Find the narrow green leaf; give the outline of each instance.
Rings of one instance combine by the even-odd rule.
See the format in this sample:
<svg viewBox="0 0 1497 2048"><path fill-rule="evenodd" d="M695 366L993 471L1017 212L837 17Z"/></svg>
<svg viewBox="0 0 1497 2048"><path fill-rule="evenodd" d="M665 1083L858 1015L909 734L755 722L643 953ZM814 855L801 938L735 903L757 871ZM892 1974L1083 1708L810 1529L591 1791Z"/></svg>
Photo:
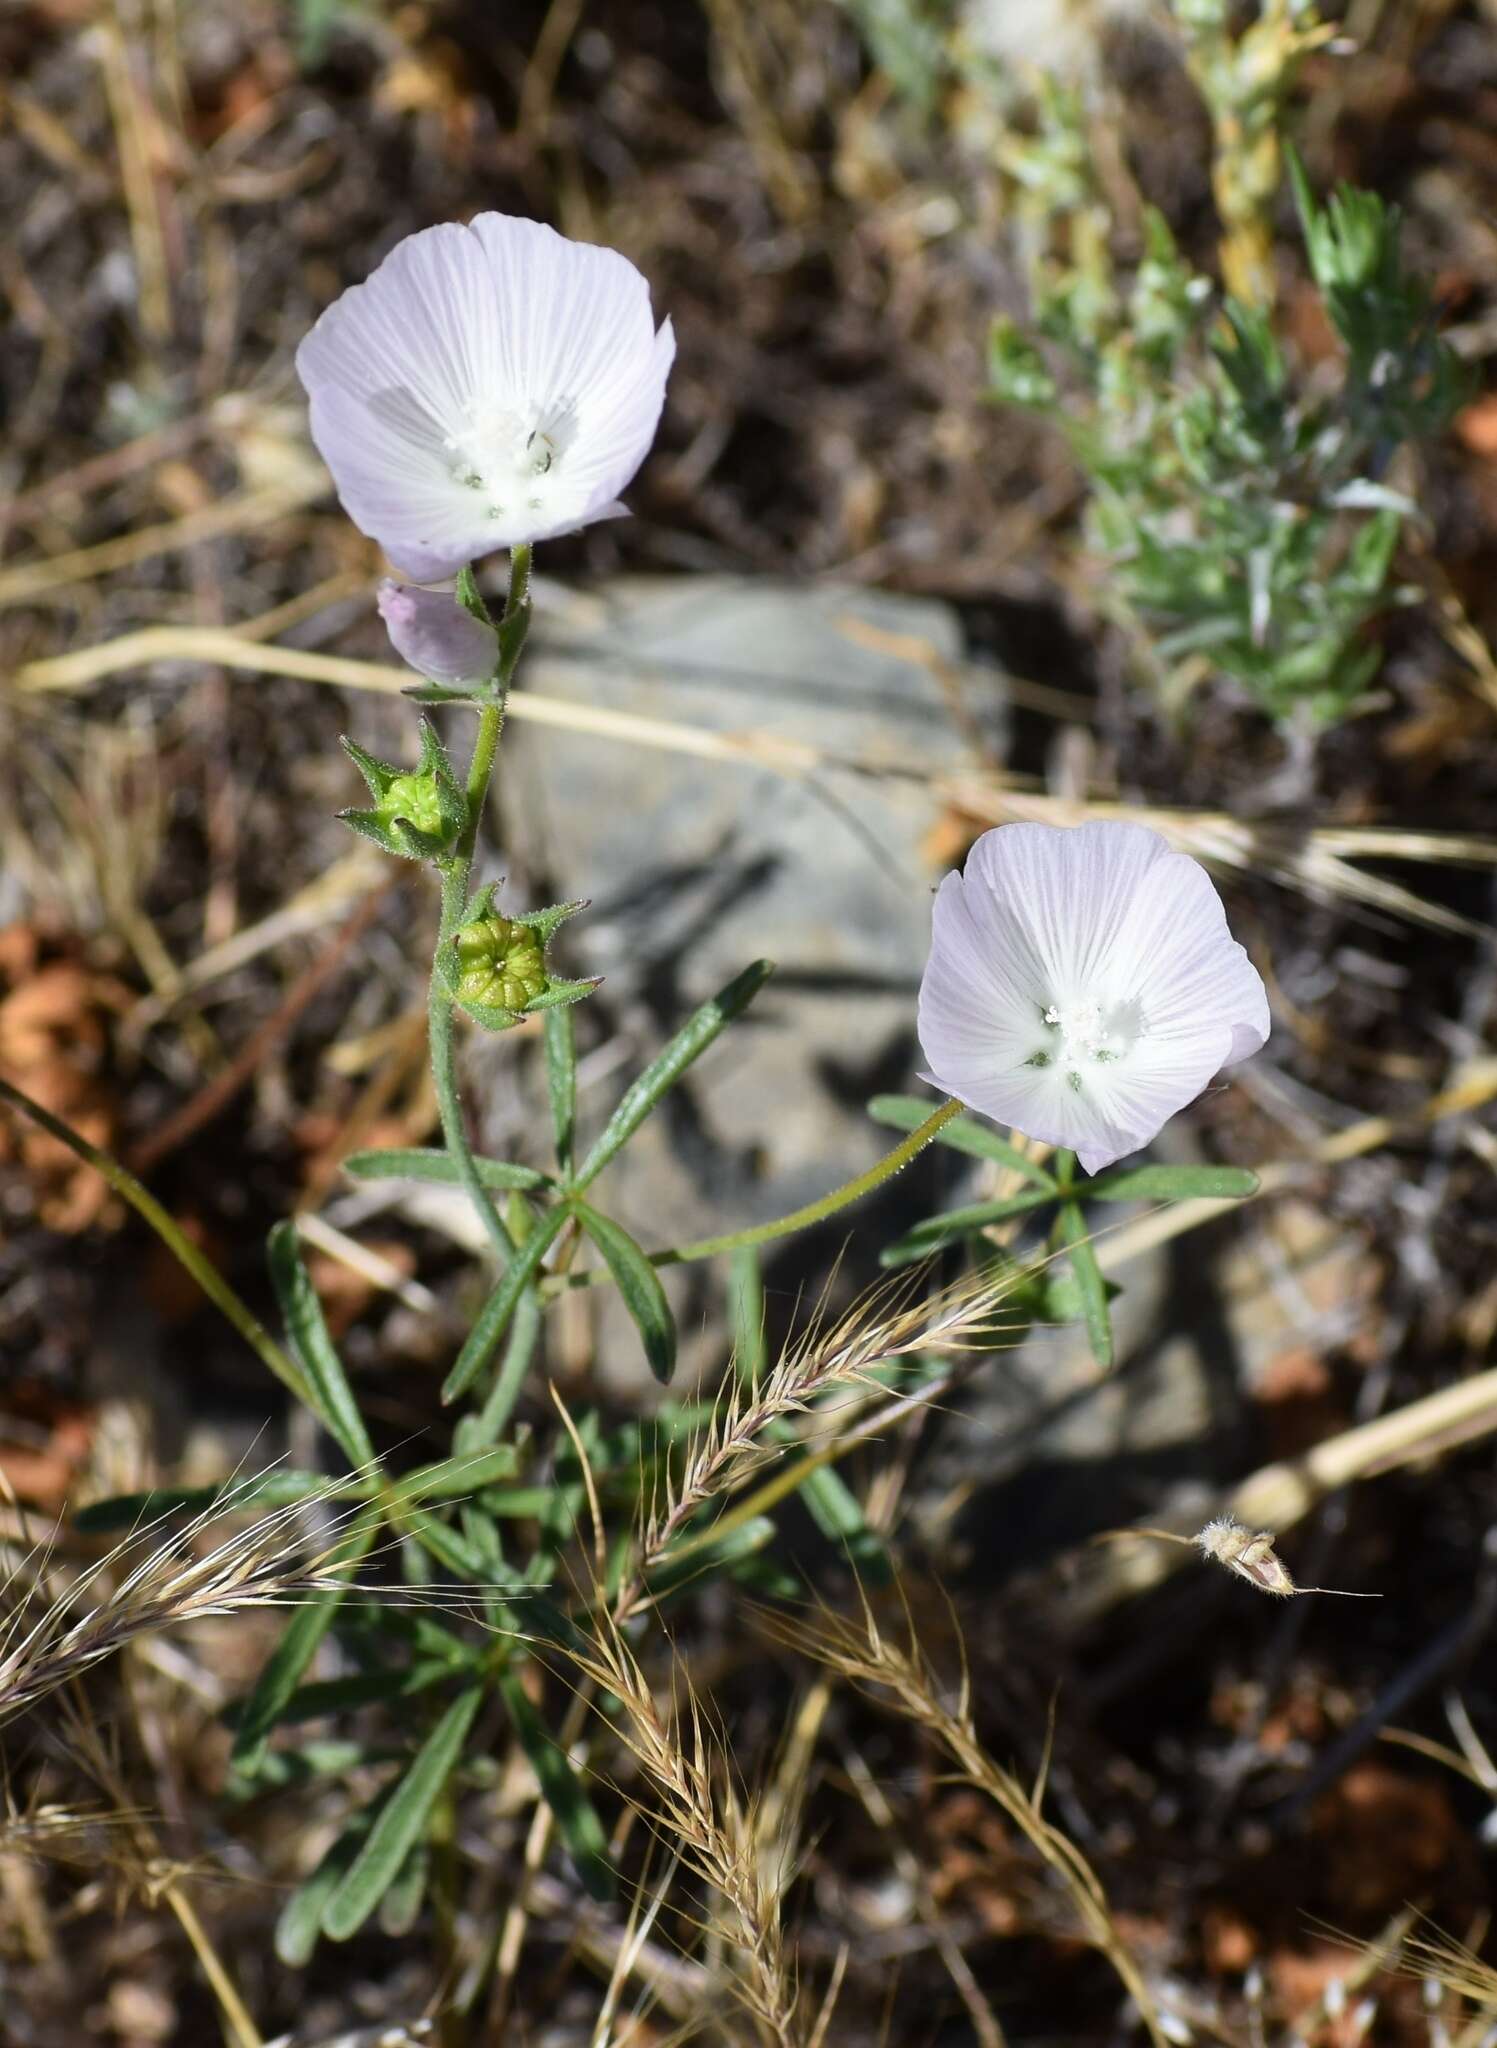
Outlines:
<svg viewBox="0 0 1497 2048"><path fill-rule="evenodd" d="M576 1101L576 1054L574 1020L571 1007L565 1006L546 1010L544 1014L544 1038L549 1096L558 1168L563 1178L570 1174L573 1155Z"/></svg>
<svg viewBox="0 0 1497 2048"><path fill-rule="evenodd" d="M821 1533L848 1556L865 1582L885 1584L893 1577L893 1565L882 1537L868 1525L861 1503L837 1471L827 1465L811 1472L798 1490Z"/></svg>
<svg viewBox="0 0 1497 2048"><path fill-rule="evenodd" d="M443 1387L441 1399L449 1404L463 1394L478 1376L498 1344L526 1286L568 1219L568 1209L559 1205L549 1209L525 1244L518 1248L478 1316Z"/></svg>
<svg viewBox="0 0 1497 2048"><path fill-rule="evenodd" d="M723 1029L747 1007L774 971L772 962L760 960L744 970L696 1012L625 1093L605 1127L586 1156L572 1183L577 1190L584 1189L619 1151L663 1097Z"/></svg>
<svg viewBox="0 0 1497 2048"><path fill-rule="evenodd" d="M656 1379L665 1384L672 1377L676 1361L677 1339L674 1319L658 1274L641 1248L622 1227L579 1200L572 1205L577 1218L602 1255L616 1283L621 1299L639 1330L648 1363Z"/></svg>
<svg viewBox="0 0 1497 2048"><path fill-rule="evenodd" d="M432 1809L460 1755L485 1693L477 1682L460 1693L433 1728L406 1772L382 1802L371 1830L322 1911L322 1929L331 1940L346 1940L356 1933L375 1910L423 1834Z"/></svg>
<svg viewBox="0 0 1497 2048"><path fill-rule="evenodd" d="M612 1903L617 1895L616 1877L607 1856L607 1837L598 1814L565 1750L552 1739L516 1672L501 1674L498 1685L519 1740L529 1760L581 1880L590 1895L601 1903Z"/></svg>
<svg viewBox="0 0 1497 2048"><path fill-rule="evenodd" d="M290 1346L318 1397L322 1419L355 1470L376 1465L374 1450L356 1400L330 1336L319 1301L303 1262L296 1223L289 1220L277 1224L270 1233L268 1250L270 1274L287 1329Z"/></svg>
<svg viewBox="0 0 1497 2048"><path fill-rule="evenodd" d="M1141 1200L1171 1200L1197 1198L1243 1199L1257 1193L1259 1185L1258 1176L1250 1170L1218 1165L1148 1165L1118 1173L1108 1173L1084 1184L1082 1190L1086 1198L1110 1201Z"/></svg>
<svg viewBox="0 0 1497 2048"><path fill-rule="evenodd" d="M310 1497L366 1493L367 1485L338 1486L322 1473L277 1468L246 1479L229 1479L214 1485L190 1488L162 1488L111 1497L81 1509L72 1517L76 1528L84 1532L101 1532L151 1521L158 1516L180 1511L197 1516L234 1512L251 1506L266 1509L289 1505Z"/></svg>
<svg viewBox="0 0 1497 2048"><path fill-rule="evenodd" d="M749 1386L757 1386L767 1367L762 1269L757 1246L740 1246L731 1254L729 1288L729 1326L735 1366L740 1378Z"/></svg>
<svg viewBox="0 0 1497 2048"><path fill-rule="evenodd" d="M496 1517L539 1519L543 1516L553 1497L553 1489L546 1486L518 1486L489 1489L483 1494L480 1504L485 1512Z"/></svg>
<svg viewBox="0 0 1497 2048"><path fill-rule="evenodd" d="M476 1494L487 1486L513 1478L518 1470L519 1455L515 1445L504 1445L462 1454L417 1468L404 1476L390 1488L390 1499L401 1501L448 1499Z"/></svg>
<svg viewBox="0 0 1497 2048"><path fill-rule="evenodd" d="M351 1154L342 1162L344 1170L357 1179L400 1178L435 1184L461 1185L457 1165L443 1149L414 1147L366 1150ZM551 1177L535 1169L518 1164L481 1157L474 1159L480 1181L488 1188L502 1191L535 1189L553 1185Z"/></svg>
<svg viewBox="0 0 1497 2048"><path fill-rule="evenodd" d="M1054 1324L1074 1323L1082 1319L1085 1313L1085 1303L1082 1288L1074 1274L1052 1263L1035 1275L1038 1286L1038 1295L1035 1306L1037 1319ZM1109 1303L1123 1292L1119 1285L1104 1278L1104 1290Z"/></svg>
<svg viewBox="0 0 1497 2048"><path fill-rule="evenodd" d="M992 1223L1025 1213L1057 1199L1057 1190L1052 1187L1033 1189L1006 1199L969 1205L924 1220L880 1254L880 1264L890 1268L906 1265L922 1259Z"/></svg>
<svg viewBox="0 0 1497 2048"><path fill-rule="evenodd" d="M1115 1359L1106 1285L1088 1236L1085 1218L1079 1205L1069 1202L1062 1205L1058 1215L1060 1235L1068 1248L1073 1273L1080 1291L1082 1312L1094 1358L1103 1369L1110 1369Z"/></svg>
<svg viewBox="0 0 1497 2048"><path fill-rule="evenodd" d="M413 1929L420 1915L430 1871L430 1851L426 1842L422 1841L414 1845L380 1903L379 1924L382 1934L397 1940Z"/></svg>
<svg viewBox="0 0 1497 2048"><path fill-rule="evenodd" d="M297 1687L277 1714L277 1725L284 1727L328 1717L371 1704L386 1704L419 1694L452 1679L458 1667L451 1658L409 1663L399 1668L361 1673L333 1680L313 1682ZM245 1702L231 1706L222 1717L232 1727L238 1727L245 1714Z"/></svg>
<svg viewBox="0 0 1497 2048"><path fill-rule="evenodd" d="M460 1420L452 1438L456 1453L470 1453L496 1441L504 1432L530 1366L541 1332L544 1317L534 1284L523 1292L513 1315L505 1353L488 1392L477 1409ZM515 1243L524 1244L529 1232L518 1230L512 1217L510 1229Z"/></svg>
<svg viewBox="0 0 1497 2048"><path fill-rule="evenodd" d="M479 1585L487 1584L491 1576L485 1554L455 1529L419 1507L407 1506L400 1515L401 1526L411 1538L457 1578Z"/></svg>
<svg viewBox="0 0 1497 2048"><path fill-rule="evenodd" d="M983 1124L959 1115L936 1132L935 1142L972 1156L1002 1165L1019 1174L1036 1186L1051 1189L1056 1185L1047 1171ZM913 1131L928 1119L934 1106L928 1099L904 1095L891 1094L874 1097L866 1107L876 1122L904 1131Z"/></svg>
<svg viewBox="0 0 1497 2048"><path fill-rule="evenodd" d="M295 1611L241 1711L231 1760L235 1768L251 1776L286 1703L291 1699L347 1593L347 1582L313 1597ZM352 1569L371 1548L380 1523L377 1513L366 1511L329 1563Z"/></svg>
<svg viewBox="0 0 1497 2048"><path fill-rule="evenodd" d="M288 1967L301 1968L312 1958L321 1930L322 1916L327 1903L348 1872L374 1821L372 1808L356 1809L308 1879L289 1896L278 1918L273 1942L278 1959Z"/></svg>
<svg viewBox="0 0 1497 2048"><path fill-rule="evenodd" d="M668 1551L650 1572L650 1592L659 1599L707 1577L732 1568L758 1553L776 1536L776 1526L771 1518L762 1514L749 1519L715 1540L709 1533L688 1532L674 1551Z"/></svg>

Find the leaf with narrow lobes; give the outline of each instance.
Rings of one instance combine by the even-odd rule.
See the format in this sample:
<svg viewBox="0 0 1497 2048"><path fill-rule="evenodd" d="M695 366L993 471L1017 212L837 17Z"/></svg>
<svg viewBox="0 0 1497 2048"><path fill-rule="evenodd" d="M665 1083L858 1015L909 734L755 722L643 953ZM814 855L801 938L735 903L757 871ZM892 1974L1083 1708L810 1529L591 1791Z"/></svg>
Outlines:
<svg viewBox="0 0 1497 2048"><path fill-rule="evenodd" d="M458 1695L432 1730L408 1769L381 1805L370 1832L323 1909L322 1928L331 1940L346 1940L356 1933L377 1907L424 1835L431 1811L462 1754L463 1746L483 1698L484 1686L475 1682Z"/></svg>
<svg viewBox="0 0 1497 2048"><path fill-rule="evenodd" d="M1056 1183L1042 1167L992 1130L969 1117L957 1116L935 1134L935 1143L1009 1168L1037 1187L1053 1190ZM868 1113L880 1124L911 1133L929 1118L935 1105L925 1098L893 1094L874 1097L868 1103Z"/></svg>
<svg viewBox="0 0 1497 2048"><path fill-rule="evenodd" d="M1073 1275L1080 1293L1082 1313L1093 1355L1099 1366L1109 1370L1114 1360L1114 1350L1106 1284L1088 1235L1085 1218L1079 1206L1073 1203L1065 1203L1058 1214L1060 1234L1069 1251Z"/></svg>
<svg viewBox="0 0 1497 2048"><path fill-rule="evenodd" d="M401 1178L442 1185L462 1185L458 1165L445 1150L437 1148L409 1147L361 1151L350 1155L342 1162L344 1170L357 1179ZM515 1163L479 1157L474 1161L481 1183L487 1188L503 1191L527 1191L551 1185L550 1177L538 1170Z"/></svg>
<svg viewBox="0 0 1497 2048"><path fill-rule="evenodd" d="M744 970L696 1012L626 1092L574 1177L573 1187L583 1190L618 1152L678 1080L730 1022L745 1010L774 971L772 962L760 960Z"/></svg>
<svg viewBox="0 0 1497 2048"><path fill-rule="evenodd" d="M545 1727L517 1674L509 1671L499 1678L499 1687L519 1739L554 1816L580 1878L591 1896L602 1903L612 1903L617 1895L617 1881L607 1853L607 1837L597 1813L569 1757Z"/></svg>
<svg viewBox="0 0 1497 2048"><path fill-rule="evenodd" d="M283 1221L270 1232L268 1251L271 1278L286 1325L290 1345L316 1395L322 1420L356 1471L376 1465L375 1452L357 1402L329 1333L318 1298L303 1261L295 1221Z"/></svg>
<svg viewBox="0 0 1497 2048"><path fill-rule="evenodd" d="M621 1226L580 1201L573 1204L577 1218L602 1255L619 1290L620 1297L639 1331L648 1363L656 1378L665 1384L672 1377L676 1359L677 1335L673 1316L656 1270L640 1247Z"/></svg>

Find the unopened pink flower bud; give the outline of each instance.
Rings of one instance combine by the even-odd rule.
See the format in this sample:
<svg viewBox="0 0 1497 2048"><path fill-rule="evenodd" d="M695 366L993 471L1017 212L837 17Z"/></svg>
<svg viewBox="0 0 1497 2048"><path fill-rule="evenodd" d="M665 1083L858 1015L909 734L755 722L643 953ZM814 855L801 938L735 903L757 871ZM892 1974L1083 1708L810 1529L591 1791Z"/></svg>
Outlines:
<svg viewBox="0 0 1497 2048"><path fill-rule="evenodd" d="M430 590L385 578L378 586L377 604L396 652L414 669L431 680L449 684L476 684L487 680L494 672L499 654L497 633L468 612L451 592Z"/></svg>

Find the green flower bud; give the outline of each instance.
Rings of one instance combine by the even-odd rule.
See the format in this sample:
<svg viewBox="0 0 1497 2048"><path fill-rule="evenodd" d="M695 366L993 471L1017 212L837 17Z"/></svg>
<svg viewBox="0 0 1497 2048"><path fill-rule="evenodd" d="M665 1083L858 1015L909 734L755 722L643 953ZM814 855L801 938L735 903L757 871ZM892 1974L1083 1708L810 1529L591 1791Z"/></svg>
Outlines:
<svg viewBox="0 0 1497 2048"><path fill-rule="evenodd" d="M569 903L507 918L494 909L495 886L490 884L474 899L462 924L438 954L438 970L457 1002L477 1023L495 1032L511 1028L526 1014L578 1001L599 985L596 979L572 982L554 978L546 967L545 948L558 925L584 905Z"/></svg>
<svg viewBox="0 0 1497 2048"><path fill-rule="evenodd" d="M339 814L343 821L387 851L406 858L440 860L453 851L467 825L467 803L433 727L423 718L421 722L421 758L414 771L378 760L345 736L342 744L359 769L375 802L373 808L345 810Z"/></svg>

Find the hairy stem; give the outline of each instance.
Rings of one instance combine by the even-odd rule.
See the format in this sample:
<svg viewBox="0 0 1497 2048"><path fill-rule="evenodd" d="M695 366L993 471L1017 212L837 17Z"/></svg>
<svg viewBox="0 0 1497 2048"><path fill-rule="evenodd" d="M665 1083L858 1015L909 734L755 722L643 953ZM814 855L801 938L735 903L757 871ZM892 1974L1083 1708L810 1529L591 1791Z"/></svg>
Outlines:
<svg viewBox="0 0 1497 2048"><path fill-rule="evenodd" d="M869 1169L793 1212L757 1225L650 1254L650 1263L658 1268L705 1259L722 1253L766 1243L824 1221L865 1197L905 1167L935 1138L943 1126L963 1111L962 1103L950 1099ZM613 1276L605 1266L574 1275L554 1275L542 1283L542 1298L550 1298L564 1289L609 1284Z"/></svg>
<svg viewBox="0 0 1497 2048"><path fill-rule="evenodd" d="M187 1238L167 1211L120 1162L82 1137L13 1084L0 1077L0 1098L31 1119L96 1171L141 1216L207 1296L285 1386L317 1416L323 1415L318 1400L305 1375L202 1252Z"/></svg>
<svg viewBox="0 0 1497 2048"><path fill-rule="evenodd" d="M504 650L491 697L482 704L466 785L467 821L451 860L442 873L438 953L453 938L466 910L478 833L502 730L507 696L522 646L528 612L531 551L527 544L512 551L510 585L503 621ZM428 1005L430 1061L444 1144L502 1267L513 1256L515 1245L490 1194L481 1181L465 1128L457 1077L454 1032L454 998L433 962Z"/></svg>

